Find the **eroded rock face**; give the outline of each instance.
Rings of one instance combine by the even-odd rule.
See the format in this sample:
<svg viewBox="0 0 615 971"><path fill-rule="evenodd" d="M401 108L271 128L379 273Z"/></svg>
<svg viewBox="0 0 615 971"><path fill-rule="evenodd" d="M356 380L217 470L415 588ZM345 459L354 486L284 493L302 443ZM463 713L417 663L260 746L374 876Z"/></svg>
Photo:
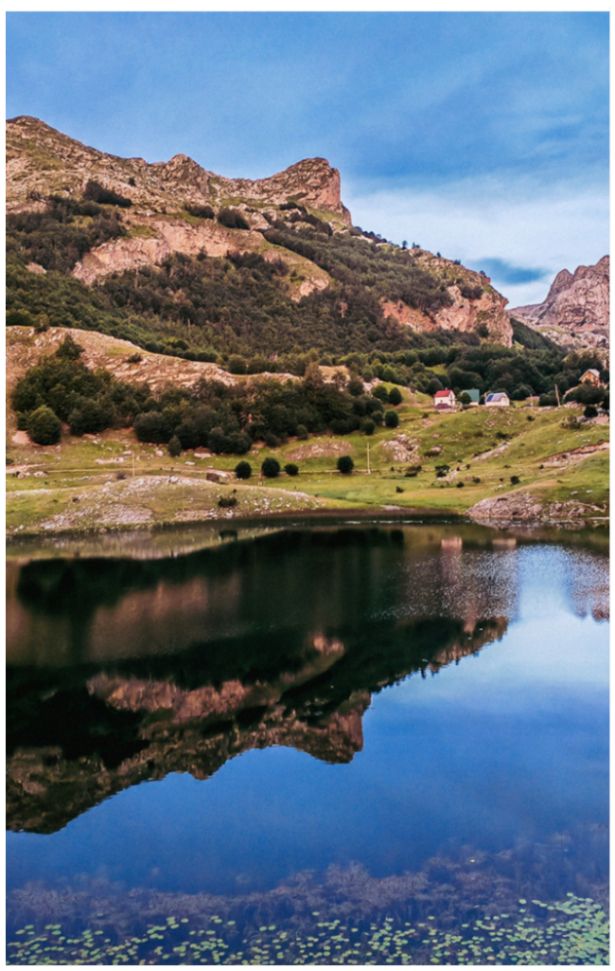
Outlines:
<svg viewBox="0 0 615 971"><path fill-rule="evenodd" d="M604 256L595 265L579 266L572 274L565 268L557 274L543 303L513 308L511 314L539 331L564 346L572 348L608 348L609 336L609 289L610 261L609 256Z"/></svg>
<svg viewBox="0 0 615 971"><path fill-rule="evenodd" d="M340 174L325 158L305 159L268 178L254 180L225 178L209 171L184 154L178 154L166 162L147 163L143 158L121 158L84 145L33 117L20 116L7 122L7 211L32 208L32 193L48 194L56 192L80 195L89 180L95 180L129 198L135 206L151 211L175 213L186 203L223 205L238 196L250 203L275 205L293 199L313 208L336 214L348 226L352 217L341 201Z"/></svg>

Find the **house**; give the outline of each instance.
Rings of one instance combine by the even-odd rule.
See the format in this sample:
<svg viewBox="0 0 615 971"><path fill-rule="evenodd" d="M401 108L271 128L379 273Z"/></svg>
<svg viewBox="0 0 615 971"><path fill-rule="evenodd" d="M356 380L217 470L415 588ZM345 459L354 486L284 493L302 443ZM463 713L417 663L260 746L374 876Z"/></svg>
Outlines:
<svg viewBox="0 0 615 971"><path fill-rule="evenodd" d="M600 377L600 373L597 369L591 368L585 371L581 376L578 383L592 385L599 388L602 384Z"/></svg>
<svg viewBox="0 0 615 971"><path fill-rule="evenodd" d="M454 392L450 389L442 389L444 390L437 391L434 396L434 406L438 411L455 410L456 398Z"/></svg>
<svg viewBox="0 0 615 971"><path fill-rule="evenodd" d="M474 388L470 389L466 389L460 393L460 401L464 395L468 395L470 399L468 406L478 406L480 403L480 393L479 389Z"/></svg>
<svg viewBox="0 0 615 971"><path fill-rule="evenodd" d="M505 392L490 392L485 397L485 407L508 407L510 404L510 400L508 396Z"/></svg>

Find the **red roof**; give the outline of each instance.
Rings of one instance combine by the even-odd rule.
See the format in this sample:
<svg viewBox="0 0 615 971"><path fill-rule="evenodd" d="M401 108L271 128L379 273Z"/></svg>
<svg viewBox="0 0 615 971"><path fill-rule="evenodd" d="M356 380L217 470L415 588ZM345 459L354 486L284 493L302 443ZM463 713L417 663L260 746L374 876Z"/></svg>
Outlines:
<svg viewBox="0 0 615 971"><path fill-rule="evenodd" d="M453 392L449 389L445 389L436 392L434 397L436 398L440 398L449 397L452 393Z"/></svg>

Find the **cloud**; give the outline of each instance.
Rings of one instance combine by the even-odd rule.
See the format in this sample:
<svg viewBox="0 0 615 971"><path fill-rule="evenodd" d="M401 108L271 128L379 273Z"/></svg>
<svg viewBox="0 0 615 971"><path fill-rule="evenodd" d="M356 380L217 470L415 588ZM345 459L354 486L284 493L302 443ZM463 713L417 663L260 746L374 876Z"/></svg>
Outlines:
<svg viewBox="0 0 615 971"><path fill-rule="evenodd" d="M601 181L545 183L523 177L511 176L486 178L474 177L446 183L439 187L411 186L382 189L364 189L359 185L343 186L343 196L352 213L354 224L377 231L398 244L404 239L418 243L425 248L489 273L495 286L509 299L510 306L539 302L546 296L552 278L564 267L573 270L579 265L594 263L608 251L609 238L608 209L608 191Z"/></svg>
<svg viewBox="0 0 615 971"><path fill-rule="evenodd" d="M469 268L473 269L482 270L491 277L495 277L507 284L519 284L532 283L549 277L549 271L543 268L525 267L514 264L499 258L482 258Z"/></svg>

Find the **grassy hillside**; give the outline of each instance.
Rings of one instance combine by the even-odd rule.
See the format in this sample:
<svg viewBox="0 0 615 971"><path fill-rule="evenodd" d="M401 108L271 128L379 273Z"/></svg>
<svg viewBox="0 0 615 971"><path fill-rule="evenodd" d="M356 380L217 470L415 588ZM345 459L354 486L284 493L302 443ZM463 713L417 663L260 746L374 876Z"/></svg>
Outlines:
<svg viewBox="0 0 615 971"><path fill-rule="evenodd" d="M202 449L172 459L164 448L139 443L127 430L69 439L59 446L39 447L23 443L23 435L9 442L8 527L12 533L130 527L224 518L263 516L303 510L356 508L435 511L444 514L465 514L479 499L522 490L539 497L541 502L570 501L593 508L593 515L604 514L608 501L608 453L601 450L608 439L608 425L571 422L582 410L576 407L532 409L520 406L499 410L474 409L449 415L433 413L429 398L404 392L398 429L378 429L374 435L314 436L305 441L291 440L276 450L256 445L246 457L254 469L253 477L244 484L232 476L238 457L203 455ZM282 465L291 460L299 466L299 476L261 481L257 473L265 456L276 456ZM339 454L352 454L356 470L346 477L335 470ZM215 483L205 478L211 468L230 472L229 482ZM219 507L219 499L237 499L233 508ZM444 478L437 478L436 465L450 467ZM422 468L413 478L406 475L418 464ZM368 447L371 472L367 473Z"/></svg>

